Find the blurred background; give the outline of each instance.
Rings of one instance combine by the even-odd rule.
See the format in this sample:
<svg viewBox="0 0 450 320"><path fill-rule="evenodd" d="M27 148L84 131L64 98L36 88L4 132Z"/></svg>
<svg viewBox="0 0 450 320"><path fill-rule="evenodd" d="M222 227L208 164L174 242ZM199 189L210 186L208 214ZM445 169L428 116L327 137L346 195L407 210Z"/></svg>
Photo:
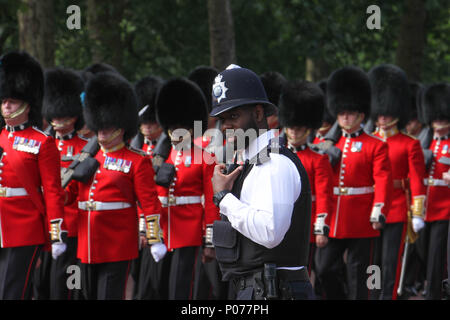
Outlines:
<svg viewBox="0 0 450 320"><path fill-rule="evenodd" d="M114 66L132 82L150 74L167 78L173 76L187 75L196 65L209 65L221 70L232 62L253 70L259 74L269 70L276 70L288 78L299 78L315 81L325 78L335 69L351 63L367 70L380 63L393 63L404 69L411 80L429 83L440 81L450 81L450 0L391 0L375 1L295 0L128 0L119 1L85 0L81 1L65 0L0 0L0 54L15 49L26 50L38 59L44 67L60 66L81 69L95 62L105 62ZM381 10L381 29L369 30L365 24L370 15L366 11L371 4L377 4ZM69 30L65 22L71 15L65 12L70 5L78 5L81 13L81 29Z"/></svg>

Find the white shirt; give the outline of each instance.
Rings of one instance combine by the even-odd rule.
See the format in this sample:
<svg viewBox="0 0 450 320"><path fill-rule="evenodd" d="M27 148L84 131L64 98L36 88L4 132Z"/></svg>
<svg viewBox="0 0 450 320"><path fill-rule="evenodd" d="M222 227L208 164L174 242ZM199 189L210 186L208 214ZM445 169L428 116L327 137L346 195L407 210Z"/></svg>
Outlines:
<svg viewBox="0 0 450 320"><path fill-rule="evenodd" d="M255 242L270 249L280 244L290 226L294 204L301 192L301 178L295 165L288 157L272 152L270 156L270 160L259 165L254 165L243 184L240 200L230 193L225 196L220 203L220 212L227 216L232 226L243 235ZM251 159L267 146L273 135L269 130L254 140L244 152L244 160Z"/></svg>

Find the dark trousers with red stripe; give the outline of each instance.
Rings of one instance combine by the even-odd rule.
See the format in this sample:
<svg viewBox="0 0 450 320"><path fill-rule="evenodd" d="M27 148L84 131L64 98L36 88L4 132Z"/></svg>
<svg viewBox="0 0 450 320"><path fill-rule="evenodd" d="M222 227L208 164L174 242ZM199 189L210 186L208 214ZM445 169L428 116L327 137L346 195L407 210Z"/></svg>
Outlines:
<svg viewBox="0 0 450 320"><path fill-rule="evenodd" d="M368 273L367 275L368 266L372 264L374 248L374 240L377 238L351 238L343 239L329 238L328 244L323 248L318 249L316 255L316 268L317 274L321 283L321 287L326 299L336 299L365 300L369 299L370 291L367 285ZM346 271L347 275L346 279L348 292L347 297L342 296L342 290L341 277L335 273L340 269L336 269L336 262L342 258L347 249Z"/></svg>
<svg viewBox="0 0 450 320"><path fill-rule="evenodd" d="M81 293L76 289L69 290L67 283L67 280L71 273L67 273L69 266L74 265L78 265L77 252L77 248L78 238L74 237L68 237L66 243L67 247L65 252L60 255L57 259L52 259L51 263L50 282L50 299L55 300L73 300L77 299Z"/></svg>
<svg viewBox="0 0 450 320"><path fill-rule="evenodd" d="M195 277L195 272L197 259L197 255L200 254L201 247L194 246L188 246L190 247L175 248L170 254L172 255L171 260L169 278L169 300L189 300L193 299L193 292Z"/></svg>
<svg viewBox="0 0 450 320"><path fill-rule="evenodd" d="M130 270L131 260L124 261L113 262L94 264L87 264L81 263L81 284L85 299L90 300L124 300L126 296L126 292L127 282Z"/></svg>
<svg viewBox="0 0 450 320"><path fill-rule="evenodd" d="M380 300L396 300L397 296L397 290L399 282L402 263L402 257L404 248L406 231L406 224L401 222L399 223L389 223L385 225L381 233L382 249L382 264L381 268L382 272L382 286Z"/></svg>
<svg viewBox="0 0 450 320"><path fill-rule="evenodd" d="M42 247L41 245L33 245L31 246L27 246L7 248L0 248L0 300L28 300L32 298L32 279L36 262Z"/></svg>

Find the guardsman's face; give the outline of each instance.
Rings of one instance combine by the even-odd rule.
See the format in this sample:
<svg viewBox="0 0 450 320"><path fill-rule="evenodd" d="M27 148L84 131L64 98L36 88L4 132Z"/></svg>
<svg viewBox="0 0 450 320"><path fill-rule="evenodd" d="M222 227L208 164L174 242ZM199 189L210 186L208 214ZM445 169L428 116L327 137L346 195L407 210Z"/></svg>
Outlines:
<svg viewBox="0 0 450 320"><path fill-rule="evenodd" d="M116 145L121 142L123 142L124 130L115 128L110 128L108 129L104 129L100 130L97 132L98 142L104 146L106 148L110 148Z"/></svg>
<svg viewBox="0 0 450 320"><path fill-rule="evenodd" d="M445 119L446 120L439 119L441 120L435 120L432 122L432 126L434 130L434 132L441 136L444 135L448 134L450 131L450 121Z"/></svg>
<svg viewBox="0 0 450 320"><path fill-rule="evenodd" d="M63 118L56 118L52 119L51 124L55 131L59 132L68 133L74 130L75 122L77 121L77 117L65 117Z"/></svg>
<svg viewBox="0 0 450 320"><path fill-rule="evenodd" d="M295 127L290 127L285 129L287 139L289 143L296 147L297 147L304 143L306 140L308 129L308 128L304 126L301 127L297 126L293 126Z"/></svg>
<svg viewBox="0 0 450 320"><path fill-rule="evenodd" d="M24 102L17 99L7 98L2 100L1 111L3 116L6 117L7 117L14 113L22 106Z"/></svg>
<svg viewBox="0 0 450 320"><path fill-rule="evenodd" d="M145 122L140 125L140 130L141 132L144 136L145 137L150 140L154 140L158 138L161 134L163 129L161 128L157 122L153 122L149 121L150 122Z"/></svg>
<svg viewBox="0 0 450 320"><path fill-rule="evenodd" d="M347 130L355 130L355 128L359 127L360 121L359 121L364 115L356 111L343 111L338 114L337 117L338 122L339 126Z"/></svg>
<svg viewBox="0 0 450 320"><path fill-rule="evenodd" d="M393 123L394 119L392 116L379 115L377 120L378 124L379 127L384 130L389 129L390 126L392 126L392 121Z"/></svg>
<svg viewBox="0 0 450 320"><path fill-rule="evenodd" d="M405 128L407 133L411 135L416 136L420 133L421 128L422 130L422 124L416 119L414 119L409 121Z"/></svg>

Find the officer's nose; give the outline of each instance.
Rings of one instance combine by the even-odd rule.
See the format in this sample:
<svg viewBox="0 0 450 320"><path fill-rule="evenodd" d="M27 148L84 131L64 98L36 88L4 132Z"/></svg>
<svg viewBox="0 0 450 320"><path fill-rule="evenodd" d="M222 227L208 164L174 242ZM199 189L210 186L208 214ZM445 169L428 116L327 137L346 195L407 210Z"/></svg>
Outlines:
<svg viewBox="0 0 450 320"><path fill-rule="evenodd" d="M226 119L224 119L223 121L222 119L221 126L221 131L223 132L228 129L233 129L233 127L231 123L232 122Z"/></svg>

